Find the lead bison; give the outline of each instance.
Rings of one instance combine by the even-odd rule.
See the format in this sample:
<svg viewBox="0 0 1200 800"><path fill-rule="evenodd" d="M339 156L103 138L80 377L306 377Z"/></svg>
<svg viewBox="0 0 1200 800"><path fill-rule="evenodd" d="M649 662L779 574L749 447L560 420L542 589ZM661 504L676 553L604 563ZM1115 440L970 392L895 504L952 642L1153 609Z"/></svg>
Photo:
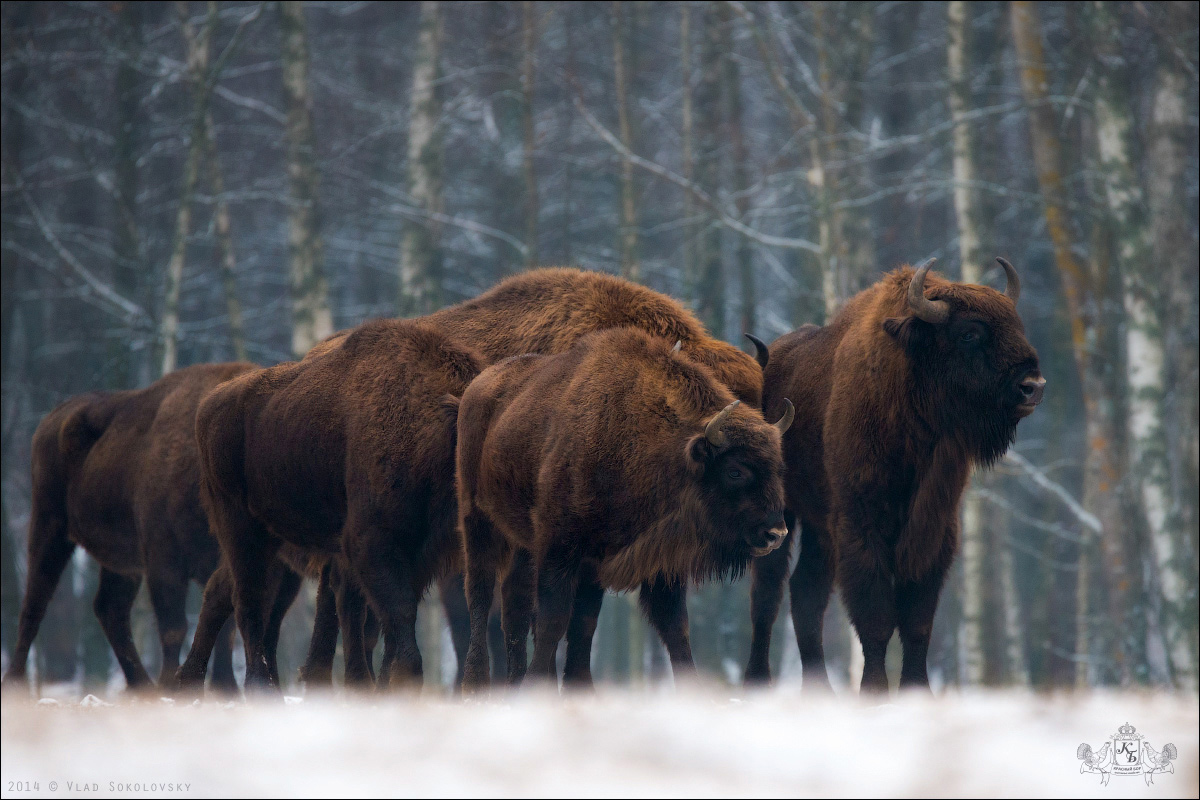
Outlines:
<svg viewBox="0 0 1200 800"><path fill-rule="evenodd" d="M28 655L56 585L77 544L99 561L102 571L93 607L130 688L142 688L152 683L134 647L130 627L130 611L143 579L147 580L162 647L162 679L173 676L187 629L185 602L189 580L205 583L218 564L219 550L209 531L198 493L198 464L193 433L196 410L201 398L216 385L257 367L243 362L185 367L140 390L92 393L70 399L49 413L39 425L32 440L32 507L28 546L28 576L13 659L6 683L25 679ZM228 637L220 637L213 682L229 688L234 686Z"/></svg>
<svg viewBox="0 0 1200 800"><path fill-rule="evenodd" d="M510 358L484 371L468 388L459 407L457 465L458 499L471 625L464 689L488 684L486 629L497 574L503 574L503 623L508 649L509 683L519 683L525 673L525 648L535 593L537 616L531 673L554 679L556 648L581 601L597 615L604 588L624 591L641 587L641 601L677 669L692 669L683 588L688 581L741 572L753 557L776 549L786 537L780 437L792 419L790 408L776 427L766 423L758 411L744 405L706 368L681 355L669 342L634 329L616 329L586 336L566 354ZM591 634L569 644L567 680L582 674Z"/></svg>
<svg viewBox="0 0 1200 800"><path fill-rule="evenodd" d="M765 372L764 411L778 413L787 397L796 402L796 422L783 441L788 509L801 518L800 552L790 584L792 612L806 684L828 687L822 644L822 621L835 576L864 652L863 689L887 690L883 654L896 628L904 648L901 686L927 686L927 651L939 593L957 547L959 502L973 464L990 465L1010 447L1017 424L1041 402L1045 381L1016 309L1021 284L1009 262L998 259L1007 274L1006 292L948 281L929 273L932 259L917 269L900 268L850 300L827 327L806 326L773 342ZM752 596L753 641L747 681L767 680L770 628L778 612L787 571L787 547L755 563Z"/></svg>
<svg viewBox="0 0 1200 800"><path fill-rule="evenodd" d="M703 365L741 401L757 406L761 400L762 370L753 359L733 346L710 337L693 314L669 297L613 276L571 269L544 269L527 272L504 281L477 297L414 321L425 329L435 331L478 354L483 364L527 352L553 353L565 351L583 336L594 331L623 326L632 326L672 343L679 342L682 357ZM205 597L205 608L233 607L232 578L218 573ZM397 458L411 456L425 439L438 435L438 421L430 418L431 429L410 428L411 442L395 441ZM354 334L352 330L331 336L307 361L333 353ZM589 642L597 620L585 603L577 625ZM571 670L582 682L590 679L586 659L576 651ZM325 630L333 629L331 604L325 603L319 627ZM453 453L446 459L446 488L452 489ZM452 495L445 511L453 518L455 514ZM397 368L403 363L399 355L390 363ZM308 476L307 481L328 479L322 476ZM660 593L669 594L673 587L661 587ZM204 435L203 424L197 432Z"/></svg>

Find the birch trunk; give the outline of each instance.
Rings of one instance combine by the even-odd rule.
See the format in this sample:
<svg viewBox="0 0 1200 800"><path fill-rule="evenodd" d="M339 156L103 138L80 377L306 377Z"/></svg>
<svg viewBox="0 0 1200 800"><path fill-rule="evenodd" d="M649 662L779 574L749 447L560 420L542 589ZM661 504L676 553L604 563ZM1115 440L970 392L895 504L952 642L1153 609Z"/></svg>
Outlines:
<svg viewBox="0 0 1200 800"><path fill-rule="evenodd" d="M180 291L186 256L187 240L190 233L192 205L204 146L203 138L203 120L206 114L206 93L203 88L208 78L209 44L217 18L214 7L210 9L203 28L198 34L191 24L188 3L181 0L176 6L187 47L187 65L193 96L190 138L185 159L183 181L175 223L172 253L167 265L164 305L160 328L162 347L159 375L166 375L177 368Z"/></svg>
<svg viewBox="0 0 1200 800"><path fill-rule="evenodd" d="M696 135L695 182L713 197L718 193L720 176L721 118L720 85L722 59L724 54L720 16L715 2L705 3L700 30L700 77L694 98ZM703 323L714 336L723 339L725 328L725 277L720 230L706 214L696 238L696 255L698 279L697 310Z"/></svg>
<svg viewBox="0 0 1200 800"><path fill-rule="evenodd" d="M407 157L409 193L419 213L438 213L442 212L442 150L438 124L442 109L437 84L440 74L439 68L442 33L440 5L436 0L425 0L420 6L420 26L414 59ZM400 307L402 316L412 316L430 313L440 306L440 255L437 241L440 228L432 219L406 220L400 255Z"/></svg>
<svg viewBox="0 0 1200 800"><path fill-rule="evenodd" d="M680 4L681 90L681 168L684 179L689 183L694 182L693 125L692 47L691 34L692 3L684 2ZM683 194L683 246L682 250L684 295L686 301L695 302L697 295L697 275L695 259L695 227L691 220L694 210L692 193L685 190Z"/></svg>
<svg viewBox="0 0 1200 800"><path fill-rule="evenodd" d="M1085 474L1085 504L1098 516L1104 529L1100 539L1110 620L1118 632L1111 653L1120 682L1129 683L1131 670L1124 642L1120 639L1129 607L1131 572L1122 529L1120 504L1117 494L1120 472L1116 449L1119 432L1112 396L1105 378L1105 365L1100 359L1102 334L1100 314L1107 291L1102 273L1090 274L1074 252L1076 241L1068 211L1063 180L1064 169L1056 117L1049 100L1049 83L1042 44L1040 23L1034 3L1024 0L1011 2L1011 24L1020 70L1021 84L1028 106L1033 153L1047 227L1070 318L1073 353L1084 396L1086 428L1089 446ZM1090 650L1089 608L1078 608L1080 639L1077 643L1077 658L1086 658Z"/></svg>
<svg viewBox="0 0 1200 800"><path fill-rule="evenodd" d="M120 58L116 76L116 102L117 124L114 133L114 177L116 224L116 257L113 270L113 287L119 295L141 303L143 298L145 268L138 220L137 199L139 184L137 157L140 133L139 114L142 90L136 65L143 46L141 29L143 6L138 3L123 3L118 14L118 38ZM143 370L149 366L142 358L136 366L129 338L122 336L111 341L105 373L109 388L118 390L132 388L139 384L139 365ZM10 115L5 121L6 127L14 121Z"/></svg>
<svg viewBox="0 0 1200 800"><path fill-rule="evenodd" d="M216 253L229 322L230 341L235 359L241 361L247 360L242 309L236 281L237 262L233 243L231 216L225 194L225 189L211 114L205 114L204 129L205 159L207 163L209 184L215 199L214 218Z"/></svg>
<svg viewBox="0 0 1200 800"><path fill-rule="evenodd" d="M975 170L972 137L966 115L972 106L969 78L968 45L970 29L966 2L953 0L948 5L948 50L949 105L953 127L953 195L957 226L962 281L970 283L981 283L982 248L980 235L978 200L972 188ZM962 541L963 585L961 634L963 641L963 680L968 685L982 685L986 669L983 643L984 583L983 498L978 492L968 491L964 499L962 518ZM979 482L982 477L977 471L972 480Z"/></svg>
<svg viewBox="0 0 1200 800"><path fill-rule="evenodd" d="M838 175L828 167L828 150L833 139L835 114L829 51L830 46L826 18L829 11L825 2L809 2L813 18L814 38L816 43L818 67L818 83L821 93L819 100L820 114L811 140L812 164L809 173L809 180L816 195L818 226L818 242L821 250L822 288L827 323L835 316L845 298L846 285L840 228L833 205L838 193Z"/></svg>
<svg viewBox="0 0 1200 800"><path fill-rule="evenodd" d="M534 159L536 144L536 130L533 110L536 72L535 53L537 42L537 28L533 0L522 0L523 56L522 65L523 166L525 185L524 208L525 225L526 265L531 268L539 264L538 247L538 219L539 209L537 176Z"/></svg>
<svg viewBox="0 0 1200 800"><path fill-rule="evenodd" d="M629 155L633 148L633 134L628 102L629 66L626 56L626 25L624 3L618 0L612 3L613 49L616 101L618 117L618 133L625 150L621 157L620 186L620 218L619 247L621 276L633 281L640 281L640 265L638 259L638 238L635 191L632 160Z"/></svg>
<svg viewBox="0 0 1200 800"><path fill-rule="evenodd" d="M723 4L722 13L728 46L724 57L723 78L723 95L725 99L725 115L732 160L731 168L735 205L739 219L745 220L750 207L748 192L750 187L749 170L749 156L746 144L741 73L732 46L732 21L728 6ZM753 333L756 329L756 312L757 302L752 247L748 237L739 235L736 246L736 265L740 290L740 319L741 331Z"/></svg>
<svg viewBox="0 0 1200 800"><path fill-rule="evenodd" d="M1095 111L1100 168L1122 281L1125 314L1126 378L1128 398L1126 437L1130 467L1153 552L1162 602L1160 621L1170 668L1180 686L1190 690L1196 687L1196 665L1190 633L1184 621L1188 612L1186 565L1177 552L1184 533L1177 528L1178 515L1171 513L1171 477L1163 415L1166 383L1166 357L1161 314L1161 265L1155 262L1153 241L1144 198L1133 161L1133 110L1126 88L1131 81L1117 37L1119 22L1110 2L1092 3L1094 41L1100 65Z"/></svg>
<svg viewBox="0 0 1200 800"><path fill-rule="evenodd" d="M301 357L316 343L333 333L333 325L323 261L323 246L318 209L319 174L316 169L311 97L308 82L309 57L303 3L298 0L285 0L279 4L282 34L282 73L287 112L286 130L288 171L291 189L289 221L290 286L292 305L292 352L297 358Z"/></svg>

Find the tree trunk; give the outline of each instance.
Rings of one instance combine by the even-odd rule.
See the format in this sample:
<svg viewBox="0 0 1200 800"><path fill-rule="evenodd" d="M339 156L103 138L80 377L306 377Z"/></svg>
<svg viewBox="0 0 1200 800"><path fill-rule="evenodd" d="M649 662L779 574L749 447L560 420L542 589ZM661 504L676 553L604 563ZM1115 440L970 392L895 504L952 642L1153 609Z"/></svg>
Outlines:
<svg viewBox="0 0 1200 800"><path fill-rule="evenodd" d="M114 133L114 177L116 224L115 259L113 269L113 286L118 294L141 304L145 271L138 220L137 199L139 180L137 161L140 134L139 111L142 93L137 66L143 44L141 31L143 6L139 3L122 3L118 15L118 39L120 50L116 79L116 102L117 124ZM105 373L109 388L118 390L132 388L140 382L130 342L127 335L111 339Z"/></svg>
<svg viewBox="0 0 1200 800"><path fill-rule="evenodd" d="M840 235L841 230L833 204L838 194L838 177L836 171L829 169L827 151L832 144L835 133L835 111L829 53L829 36L826 19L829 9L824 1L809 2L812 15L818 62L818 83L821 93L819 100L819 118L812 139L812 165L808 176L816 197L818 224L818 240L821 250L822 286L825 308L825 322L831 321L846 297L846 282L844 271L843 247Z"/></svg>
<svg viewBox="0 0 1200 800"><path fill-rule="evenodd" d="M441 213L443 209L442 190L442 144L438 124L441 114L441 102L438 87L442 26L439 1L425 0L420 6L420 25L414 58L407 158L408 164L409 193L418 211L427 214ZM441 258L438 242L440 227L434 219L424 218L406 220L400 260L400 307L402 317L430 313L440 306Z"/></svg>
<svg viewBox="0 0 1200 800"><path fill-rule="evenodd" d="M1063 180L1064 170L1056 117L1049 100L1049 83L1042 46L1040 24L1034 3L1025 0L1011 2L1011 23L1020 69L1022 87L1027 102L1034 159L1049 234L1070 317L1072 346L1084 398L1088 453L1085 475L1085 503L1100 520L1104 531L1100 538L1111 624L1123 628L1129 611L1131 571L1122 529L1121 510L1116 490L1120 477L1117 444L1118 428L1112 395L1105 383L1105 366L1100 360L1103 332L1099 316L1108 290L1102 273L1090 274L1075 254L1075 237L1068 211ZM1124 641L1115 641L1112 655L1120 682L1127 683L1132 675ZM1088 642L1078 642L1078 657L1087 657ZM1089 609L1079 608L1076 612L1086 618Z"/></svg>
<svg viewBox="0 0 1200 800"><path fill-rule="evenodd" d="M204 149L204 120L207 114L207 97L204 86L208 79L209 45L217 20L215 4L211 5L203 28L198 34L191 25L189 5L185 0L178 0L176 8L187 47L188 74L192 85L192 101L190 139L186 155L179 205L176 216L172 252L167 265L164 305L160 326L162 352L159 375L165 375L175 370L178 364L178 335L180 312L180 292L186 257L187 243L191 228L191 216L200 163Z"/></svg>
<svg viewBox="0 0 1200 800"><path fill-rule="evenodd" d="M694 96L696 137L695 182L711 196L717 196L720 183L721 111L720 92L721 65L724 53L721 28L723 22L716 3L711 2L704 4L700 36L700 79ZM723 339L725 328L725 278L720 229L710 217L700 223L702 228L696 237L696 256L698 280L697 310L703 323L714 336Z"/></svg>
<svg viewBox="0 0 1200 800"><path fill-rule="evenodd" d="M680 5L681 89L681 163L682 177L691 184L695 179L693 145L694 127L693 119L692 52L691 33L692 3L683 1ZM691 220L694 211L692 193L685 190L683 194L683 245L682 249L684 300L690 303L697 299L698 277L696 268L695 243L696 229Z"/></svg>
<svg viewBox="0 0 1200 800"><path fill-rule="evenodd" d="M629 154L633 149L633 133L628 101L628 87L630 82L629 67L626 56L626 25L624 3L618 0L612 3L613 47L615 86L619 137L626 150L621 156L620 189L620 218L619 247L621 276L633 281L639 281L641 277L638 253L638 234L633 164Z"/></svg>
<svg viewBox="0 0 1200 800"><path fill-rule="evenodd" d="M225 189L211 113L206 113L204 121L204 141L209 183L214 197L214 220L216 253L229 322L230 340L234 359L241 361L247 360L241 303L236 280L237 263L231 228L231 215L225 195ZM210 0L210 7L217 5Z"/></svg>
<svg viewBox="0 0 1200 800"><path fill-rule="evenodd" d="M749 168L744 123L743 95L740 70L732 48L732 21L728 7L722 4L728 48L725 52L723 75L723 95L725 99L725 115L731 152L731 170L735 205L739 219L745 220L750 207L748 192L750 187ZM740 291L740 323L742 332L755 332L757 299L752 247L748 236L738 236L735 255Z"/></svg>
<svg viewBox="0 0 1200 800"><path fill-rule="evenodd" d="M962 281L972 283L981 283L983 261L977 196L972 187L975 168L972 135L966 115L972 106L968 44L970 27L966 2L953 0L948 5L948 56L949 105L953 126L953 197L957 226ZM963 503L961 543L963 568L961 634L963 642L963 679L967 685L980 685L983 681L986 669L983 644L984 584L983 498L977 491L967 491ZM977 471L972 480L979 484L982 477Z"/></svg>
<svg viewBox="0 0 1200 800"><path fill-rule="evenodd" d="M1196 664L1186 619L1189 614L1187 566L1177 555L1184 532L1177 527L1178 515L1171 513L1171 476L1163 414L1166 383L1166 358L1161 309L1162 264L1157 264L1146 207L1133 160L1133 109L1126 90L1131 80L1120 45L1117 12L1108 1L1092 3L1093 38L1100 66L1095 110L1100 169L1123 288L1128 409L1125 432L1133 481L1137 489L1136 501L1145 520L1161 587L1162 607L1159 616L1171 669L1179 685L1190 690L1196 687Z"/></svg>
<svg viewBox="0 0 1200 800"><path fill-rule="evenodd" d="M1168 455L1172 477L1172 495L1168 524L1176 533L1177 554L1170 563L1186 596L1195 597L1197 579L1195 533L1197 526L1197 402L1198 398L1196 341L1197 277L1200 272L1188 205L1179 199L1187 196L1188 154L1194 135L1188 122L1189 94L1195 95L1187 75L1181 71L1171 53L1160 51L1147 152L1147 196L1153 244L1153 266L1164 273L1167 385L1163 414L1172 427L1168 435ZM1173 661L1193 664L1186 677L1194 690L1197 643L1196 605L1194 599L1189 606L1175 606L1183 636L1167 644ZM1166 5L1168 28L1179 35L1196 29L1196 7L1193 3L1173 2ZM1162 576L1164 598L1168 593L1166 575Z"/></svg>
<svg viewBox="0 0 1200 800"><path fill-rule="evenodd" d="M289 218L290 287L292 304L292 353L301 358L313 345L332 334L333 326L323 262L323 251L318 204L319 175L316 167L311 98L307 77L309 60L303 3L298 0L284 0L279 4L282 39L282 72L287 114L286 128L287 160L291 191Z"/></svg>
<svg viewBox="0 0 1200 800"><path fill-rule="evenodd" d="M523 161L525 186L524 209L525 225L526 265L531 268L538 265L538 221L539 209L537 176L534 159L536 144L536 134L533 108L534 104L536 68L535 53L538 38L534 4L531 0L522 0L522 22L523 44L522 77Z"/></svg>

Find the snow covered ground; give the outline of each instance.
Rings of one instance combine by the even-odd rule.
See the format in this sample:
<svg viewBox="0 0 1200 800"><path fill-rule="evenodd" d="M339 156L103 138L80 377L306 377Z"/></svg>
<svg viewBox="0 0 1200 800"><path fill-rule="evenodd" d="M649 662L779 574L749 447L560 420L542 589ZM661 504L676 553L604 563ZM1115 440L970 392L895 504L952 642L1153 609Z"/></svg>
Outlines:
<svg viewBox="0 0 1200 800"><path fill-rule="evenodd" d="M112 705L95 699L34 702L10 692L5 695L0 713L3 797L148 796L608 796L1001 796L1196 797L1198 792L1198 699L1158 694L1037 695L1006 692L896 698L886 705L873 705L848 697L803 697L788 688L734 698L714 689L648 693L601 688L597 695L559 697L533 693L472 702L398 696L350 698L332 697L228 703L119 699ZM1095 774L1081 774L1075 750L1085 741L1097 750L1128 721L1160 752L1168 741L1179 749L1172 774L1157 774L1148 786L1143 775L1113 776L1106 787Z"/></svg>

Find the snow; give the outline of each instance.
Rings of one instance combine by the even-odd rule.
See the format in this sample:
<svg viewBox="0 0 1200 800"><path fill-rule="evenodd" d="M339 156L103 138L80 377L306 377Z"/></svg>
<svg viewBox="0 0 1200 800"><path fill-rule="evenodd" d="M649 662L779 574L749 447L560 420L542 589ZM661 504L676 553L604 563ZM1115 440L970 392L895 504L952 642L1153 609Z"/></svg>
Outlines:
<svg viewBox="0 0 1200 800"><path fill-rule="evenodd" d="M1053 695L1010 692L901 696L879 706L851 696L809 697L788 688L749 694L709 686L654 693L601 687L595 695L555 696L530 690L469 701L402 695L259 698L244 702L117 698L115 703L67 701L42 705L8 692L0 709L3 797L112 795L119 784L133 795L259 796L804 796L1005 796L1197 797L1200 717L1196 696L1097 693ZM1106 787L1095 774L1080 774L1076 750L1082 741L1097 749L1127 721L1158 749L1173 741L1179 752L1174 773L1157 775L1151 788L1138 776L1114 776ZM37 791L13 791L14 781L39 783ZM80 792L80 783L99 788Z"/></svg>

